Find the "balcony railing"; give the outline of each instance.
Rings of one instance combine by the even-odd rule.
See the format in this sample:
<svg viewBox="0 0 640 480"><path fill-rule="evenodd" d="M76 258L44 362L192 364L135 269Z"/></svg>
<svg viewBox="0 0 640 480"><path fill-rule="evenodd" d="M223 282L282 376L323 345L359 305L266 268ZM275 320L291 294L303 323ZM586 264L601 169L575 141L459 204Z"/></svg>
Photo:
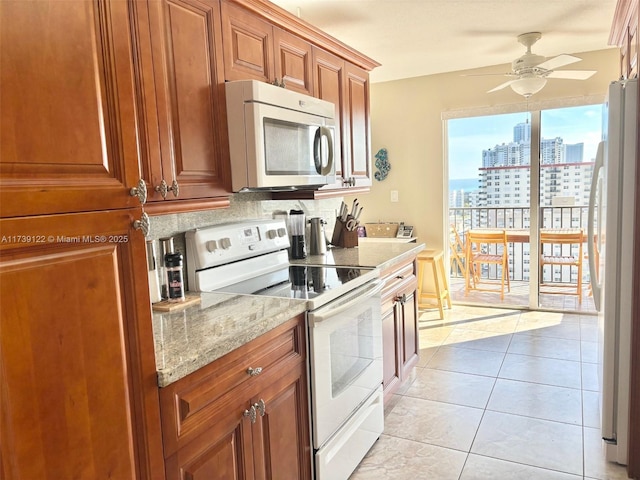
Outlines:
<svg viewBox="0 0 640 480"><path fill-rule="evenodd" d="M477 228L516 229L530 229L530 209L526 207L455 207L449 209L449 217L450 225L455 228L464 244L466 231ZM556 229L576 229L581 228L587 232L588 205L573 206L550 206L540 207L541 228ZM509 242L509 275L511 280L529 282L530 265L529 242ZM573 271L568 267L554 266L552 270L549 266L543 273L544 282L573 283L577 281L575 269ZM498 279L501 273L498 267L484 270L483 275L490 279ZM464 276L456 267L451 270L451 276L460 278ZM588 284L588 269L583 269L583 283ZM454 245L454 237L452 232L450 245ZM572 248L566 244L563 248Z"/></svg>

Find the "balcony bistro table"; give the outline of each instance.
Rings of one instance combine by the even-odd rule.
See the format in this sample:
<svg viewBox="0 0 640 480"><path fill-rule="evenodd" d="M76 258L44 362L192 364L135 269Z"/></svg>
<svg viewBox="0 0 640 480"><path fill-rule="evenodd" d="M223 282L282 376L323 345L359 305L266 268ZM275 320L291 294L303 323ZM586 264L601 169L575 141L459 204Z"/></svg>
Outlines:
<svg viewBox="0 0 640 480"><path fill-rule="evenodd" d="M530 243L530 236L529 229L522 229L506 228L502 229L496 228L478 228L476 229L471 229L463 232L463 241L466 243L464 239L467 233L471 232L506 231L507 243ZM565 229L561 228L557 229L549 229L545 228L540 230L542 232L554 233L559 234L566 233L568 234L577 232L582 229L573 228L575 229ZM599 251L596 246L594 256L595 257L596 273L599 269ZM583 230L583 243L587 243L588 239L587 233ZM597 245L597 237L594 233L594 245Z"/></svg>
<svg viewBox="0 0 640 480"><path fill-rule="evenodd" d="M464 232L463 231L463 236L470 232L479 232L500 231L504 230L506 233L508 243L530 243L530 236L529 229L522 229L506 228L502 229L498 228L475 228ZM545 229L541 229L541 232L558 233L575 233L581 229ZM583 243L587 243L587 234L583 231Z"/></svg>

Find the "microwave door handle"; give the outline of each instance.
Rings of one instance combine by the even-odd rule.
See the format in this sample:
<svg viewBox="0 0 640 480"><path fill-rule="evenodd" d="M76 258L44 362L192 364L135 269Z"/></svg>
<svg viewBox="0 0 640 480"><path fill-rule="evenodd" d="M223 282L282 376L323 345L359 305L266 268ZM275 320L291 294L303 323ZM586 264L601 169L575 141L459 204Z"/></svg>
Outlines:
<svg viewBox="0 0 640 480"><path fill-rule="evenodd" d="M333 146L333 141L330 129L321 125L316 132L314 139L314 161L316 170L318 174L325 176L331 173L333 162L333 155L334 151ZM322 166L321 139L323 136L327 138L328 150L328 156L326 165Z"/></svg>

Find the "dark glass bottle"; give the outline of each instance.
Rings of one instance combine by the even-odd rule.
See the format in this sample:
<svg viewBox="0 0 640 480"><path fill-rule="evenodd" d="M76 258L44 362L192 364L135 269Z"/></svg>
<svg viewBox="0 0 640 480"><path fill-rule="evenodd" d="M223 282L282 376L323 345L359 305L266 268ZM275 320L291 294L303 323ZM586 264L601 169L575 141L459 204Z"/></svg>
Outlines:
<svg viewBox="0 0 640 480"><path fill-rule="evenodd" d="M165 253L165 265L168 300L171 302L185 301L183 266L183 257L181 253L176 252Z"/></svg>

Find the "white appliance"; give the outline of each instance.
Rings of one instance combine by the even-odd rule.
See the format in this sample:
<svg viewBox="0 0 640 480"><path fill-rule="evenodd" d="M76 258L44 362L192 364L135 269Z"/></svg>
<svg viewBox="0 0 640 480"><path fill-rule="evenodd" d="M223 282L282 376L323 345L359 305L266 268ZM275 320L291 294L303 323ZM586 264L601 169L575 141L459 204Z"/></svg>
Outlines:
<svg viewBox="0 0 640 480"><path fill-rule="evenodd" d="M607 460L623 464L627 464L630 378L632 304L633 297L632 282L635 206L635 190L637 106L638 84L636 79L614 82L610 85L603 120L603 142L599 145L592 182L588 229L590 275L595 305L599 313L598 318L600 349L599 375L601 391L601 433L606 445ZM596 259L599 255L600 263L596 266Z"/></svg>
<svg viewBox="0 0 640 480"><path fill-rule="evenodd" d="M347 480L384 430L381 293L384 286L376 269L322 265L289 264L287 249L290 245L284 220L251 220L217 225L185 232L189 289L193 291L213 291L304 299L307 307L308 360L312 444L316 480Z"/></svg>
<svg viewBox="0 0 640 480"><path fill-rule="evenodd" d="M316 480L347 480L383 431L384 427L382 342L381 292L384 282L371 282L320 308L307 312L309 340L312 427Z"/></svg>
<svg viewBox="0 0 640 480"><path fill-rule="evenodd" d="M291 91L256 80L242 80L225 83L230 156L233 192L260 189L276 190L307 189L317 188L335 181L335 163L338 141L334 123L335 108L333 103Z"/></svg>

